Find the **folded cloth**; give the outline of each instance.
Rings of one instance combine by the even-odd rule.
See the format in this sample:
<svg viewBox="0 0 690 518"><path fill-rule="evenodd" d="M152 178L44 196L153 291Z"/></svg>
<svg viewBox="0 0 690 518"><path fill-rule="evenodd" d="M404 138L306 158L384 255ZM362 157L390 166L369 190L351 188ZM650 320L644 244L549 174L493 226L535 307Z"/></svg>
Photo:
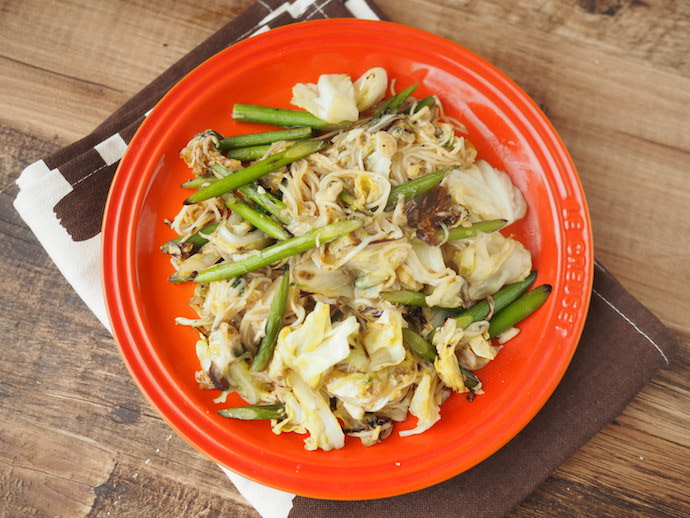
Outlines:
<svg viewBox="0 0 690 518"><path fill-rule="evenodd" d="M563 380L544 408L522 432L497 453L474 468L448 481L415 493L387 499L348 502L315 500L268 488L225 470L238 489L263 517L325 517L371 515L382 517L500 517L527 496L561 463L614 418L657 371L667 364L677 347L677 340L657 319L627 292L598 262L595 266L594 289L589 315L579 347ZM100 282L100 230L106 196L116 168L137 128L148 112L169 88L200 63L235 42L278 26L305 20L336 17L384 18L377 7L368 0L260 0L184 57L118 110L87 137L27 167L17 181L20 190L14 205L68 281L105 326L109 328Z"/></svg>

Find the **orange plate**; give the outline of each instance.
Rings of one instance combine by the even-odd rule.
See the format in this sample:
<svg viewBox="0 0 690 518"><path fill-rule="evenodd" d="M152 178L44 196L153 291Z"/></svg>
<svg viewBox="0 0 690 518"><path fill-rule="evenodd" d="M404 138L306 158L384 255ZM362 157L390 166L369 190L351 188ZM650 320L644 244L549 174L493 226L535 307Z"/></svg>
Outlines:
<svg viewBox="0 0 690 518"><path fill-rule="evenodd" d="M583 328L591 291L593 261L590 222L582 189L570 157L552 126L525 93L490 64L456 44L426 32L391 23L347 19L316 21L278 28L236 44L202 64L175 86L159 103L139 129L119 167L110 192L103 229L103 273L105 294L114 334L130 372L154 407L184 439L221 465L263 484L309 497L349 500L387 497L417 490L446 480L481 462L514 437L535 415L555 389L570 362ZM289 108L292 86L298 82L315 82L322 73L346 73L355 78L373 66L383 66L400 88L419 82L418 98L437 93L448 113L465 124L481 158L506 171L523 192L529 205L527 217L506 230L531 249L539 283L552 283L554 290L547 304L523 324L521 334L507 344L496 360L479 372L486 392L471 403L456 393L442 407L442 419L426 433L401 439L396 431L413 427L415 418L398 425L390 438L369 449L350 437L342 450L309 452L303 449L303 435L291 434L273 435L268 423L235 421L216 416L220 407L211 401L219 392L199 390L196 382L195 331L174 325L175 316L194 316L187 304L194 286L169 284L166 280L172 268L158 246L174 236L163 220L175 216L188 192L178 187L190 175L178 153L195 133L211 127L226 135L258 132L269 128L232 122L231 112L234 102ZM243 403L235 394L227 406Z"/></svg>

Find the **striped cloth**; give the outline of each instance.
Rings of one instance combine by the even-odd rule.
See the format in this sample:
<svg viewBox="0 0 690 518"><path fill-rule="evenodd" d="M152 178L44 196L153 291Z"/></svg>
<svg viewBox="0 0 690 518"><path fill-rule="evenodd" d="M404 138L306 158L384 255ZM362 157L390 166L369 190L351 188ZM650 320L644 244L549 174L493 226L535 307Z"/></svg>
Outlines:
<svg viewBox="0 0 690 518"><path fill-rule="evenodd" d="M412 517L500 517L526 497L567 458L614 418L657 371L668 363L677 346L676 340L658 320L628 293L598 262L595 266L594 294L584 334L569 370L551 399L530 424L504 448L473 469L441 484L408 495L372 501L329 501L309 499L266 487L226 470L228 476L247 500L266 518L334 518L343 516ZM68 281L105 326L109 328L100 281L100 230L107 193L117 166L136 130L151 109L170 88L200 63L233 43L282 25L313 19L344 17L383 19L382 13L368 0L260 0L176 63L107 119L87 137L27 167L16 181L20 189L14 205Z"/></svg>

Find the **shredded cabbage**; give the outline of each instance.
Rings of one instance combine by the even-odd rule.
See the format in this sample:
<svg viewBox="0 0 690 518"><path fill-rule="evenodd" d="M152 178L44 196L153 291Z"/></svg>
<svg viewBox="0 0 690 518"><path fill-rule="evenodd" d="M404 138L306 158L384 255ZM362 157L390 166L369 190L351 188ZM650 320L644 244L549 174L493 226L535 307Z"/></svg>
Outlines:
<svg viewBox="0 0 690 518"><path fill-rule="evenodd" d="M512 238L506 238L497 232L488 234L480 233L475 237L459 241L451 244L455 249L453 260L460 274L469 284L468 294L471 300L479 300L493 294L503 286L523 279L528 276L532 268L531 255L520 242Z"/></svg>
<svg viewBox="0 0 690 518"><path fill-rule="evenodd" d="M509 224L524 217L527 207L523 196L519 189L513 184L509 176L504 172L494 168L483 160L478 160L475 164L463 170L456 169L449 174L444 181L455 203L469 210L474 217L476 221L499 219L505 219Z"/></svg>
<svg viewBox="0 0 690 518"><path fill-rule="evenodd" d="M291 103L296 106L300 107L329 123L335 124L345 121L356 121L359 116L355 94L355 90L349 76L345 74L324 74L319 77L317 84L307 83L299 83L293 87L293 97Z"/></svg>

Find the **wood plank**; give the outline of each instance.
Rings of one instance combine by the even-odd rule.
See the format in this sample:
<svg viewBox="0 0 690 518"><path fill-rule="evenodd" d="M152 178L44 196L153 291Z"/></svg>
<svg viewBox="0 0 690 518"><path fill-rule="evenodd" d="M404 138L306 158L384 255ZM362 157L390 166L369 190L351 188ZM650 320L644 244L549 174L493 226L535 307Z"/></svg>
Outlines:
<svg viewBox="0 0 690 518"><path fill-rule="evenodd" d="M639 0L515 0L510 2L503 0L442 0L438 1L412 0L401 2L394 0L380 0L376 2L392 20L424 29L448 37L483 55L481 48L497 44L502 48L501 53L510 51L513 44L548 34L561 41L575 43L582 48L602 51L618 59L627 60L631 58L686 76L690 75L690 63L687 59L690 45L687 35L690 30L690 3L671 0L649 1ZM478 25L493 28L490 35L482 38L477 32ZM515 37L509 37L503 32L507 29L512 29L520 33Z"/></svg>
<svg viewBox="0 0 690 518"><path fill-rule="evenodd" d="M196 2L189 0L175 2L174 8L167 2L129 2L121 0L106 3L69 0L44 4L39 9L21 0L9 0L4 2L0 17L0 64L4 72L0 76L0 103L3 107L0 123L13 128L29 129L33 135L45 138L56 138L65 145L84 136L138 91L215 31L250 6L253 0ZM37 39L36 28L40 28L40 44Z"/></svg>
<svg viewBox="0 0 690 518"><path fill-rule="evenodd" d="M215 465L173 434L138 392L123 365L111 339L65 281L11 207L16 190L13 182L24 165L82 136L157 75L253 1L177 2L174 9L162 0L96 3L71 0L39 5L32 1L7 0L0 7L0 264L4 290L0 294L0 333L3 337L0 388L0 516L242 516L258 516ZM510 513L509 517L603 516L678 517L690 515L687 491L690 417L687 410L690 342L690 301L685 292L690 280L690 184L686 165L690 162L690 37L690 4L668 0L651 3L638 0L513 0L440 0L378 1L390 18L445 36L482 55L507 73L543 107L565 141L580 172L591 209L598 259L683 339L680 357L640 393L625 412L556 471L534 494Z"/></svg>

